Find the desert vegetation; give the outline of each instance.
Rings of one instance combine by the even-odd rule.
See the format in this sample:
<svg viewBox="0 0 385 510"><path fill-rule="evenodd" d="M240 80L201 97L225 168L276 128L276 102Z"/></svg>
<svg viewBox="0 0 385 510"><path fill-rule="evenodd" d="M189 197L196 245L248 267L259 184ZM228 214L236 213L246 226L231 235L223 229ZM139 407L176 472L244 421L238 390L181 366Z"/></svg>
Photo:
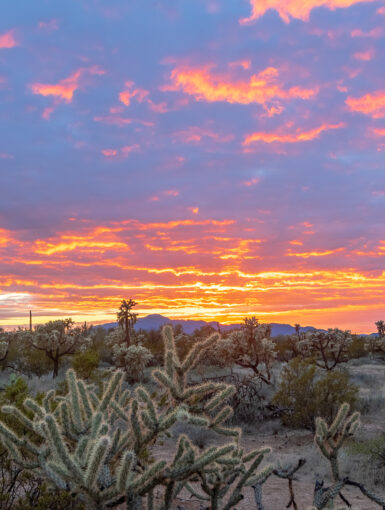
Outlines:
<svg viewBox="0 0 385 510"><path fill-rule="evenodd" d="M293 335L272 337L270 326L253 317L246 318L240 327L220 332L207 325L188 336L181 327L164 326L162 330L143 331L137 328L136 301L123 300L117 315L117 327L106 330L100 327L77 326L69 319L52 321L34 328L0 332L1 393L0 400L0 509L99 509L118 508L155 510L194 509L224 510L237 509L277 510L285 507L300 510L385 508L385 437L383 424L385 364L383 358L384 327L382 320L376 323L377 335L359 336L337 329L305 331L297 324Z"/></svg>

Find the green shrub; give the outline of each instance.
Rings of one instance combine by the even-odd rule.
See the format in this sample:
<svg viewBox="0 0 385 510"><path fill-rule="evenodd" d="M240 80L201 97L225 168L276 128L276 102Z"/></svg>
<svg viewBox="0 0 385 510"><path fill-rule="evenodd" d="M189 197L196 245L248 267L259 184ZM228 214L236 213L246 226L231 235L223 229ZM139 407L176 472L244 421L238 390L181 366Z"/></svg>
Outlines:
<svg viewBox="0 0 385 510"><path fill-rule="evenodd" d="M96 369L98 368L100 359L97 351L92 349L88 349L87 351L81 352L75 354L72 359L72 366L76 373L79 378L86 379L90 379L94 374Z"/></svg>
<svg viewBox="0 0 385 510"><path fill-rule="evenodd" d="M282 420L284 424L293 427L302 427L315 430L315 418L320 416L330 422L342 403L347 402L354 408L357 398L358 388L350 384L348 374L344 372L330 372L319 376L315 365L307 360L295 358L283 369L279 391L274 395L273 403L282 408Z"/></svg>
<svg viewBox="0 0 385 510"><path fill-rule="evenodd" d="M351 343L348 347L348 355L350 359L355 359L367 356L368 353L365 345L365 341L363 337L357 336L358 337L354 337Z"/></svg>

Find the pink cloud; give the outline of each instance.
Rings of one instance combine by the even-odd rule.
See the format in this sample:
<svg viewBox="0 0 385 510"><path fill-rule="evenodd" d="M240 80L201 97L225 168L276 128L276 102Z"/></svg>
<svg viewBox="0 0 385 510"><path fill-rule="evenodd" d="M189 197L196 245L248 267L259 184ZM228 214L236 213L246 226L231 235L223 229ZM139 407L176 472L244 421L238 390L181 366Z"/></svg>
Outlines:
<svg viewBox="0 0 385 510"><path fill-rule="evenodd" d="M357 60L364 61L369 61L373 58L375 53L374 49L369 49L369 50L361 52L354 53L353 57Z"/></svg>
<svg viewBox="0 0 385 510"><path fill-rule="evenodd" d="M275 142L284 143L295 143L313 140L319 137L321 133L328 130L341 128L345 126L343 122L336 124L327 124L325 123L318 127L310 130L301 130L299 127L294 133L284 133L279 131L275 132L255 132L246 136L242 144L246 146L258 141L266 143L271 143Z"/></svg>
<svg viewBox="0 0 385 510"><path fill-rule="evenodd" d="M381 37L383 33L383 29L380 27L378 27L373 29L368 32L365 32L360 29L356 29L351 31L351 37L356 38L356 37L365 38L377 38Z"/></svg>
<svg viewBox="0 0 385 510"><path fill-rule="evenodd" d="M119 93L119 100L127 106L129 106L133 97L139 102L143 102L149 94L147 90L139 88L134 88L135 84L131 81L127 81L125 84L126 89Z"/></svg>
<svg viewBox="0 0 385 510"><path fill-rule="evenodd" d="M19 44L16 40L14 34L14 30L11 30L3 34L0 34L0 49L5 49L12 48L19 45Z"/></svg>
<svg viewBox="0 0 385 510"><path fill-rule="evenodd" d="M41 21L38 23L38 27L40 30L51 31L57 30L59 28L58 21L57 19L52 19L48 21Z"/></svg>
<svg viewBox="0 0 385 510"><path fill-rule="evenodd" d="M110 148L101 150L101 152L106 158L113 159L120 159L128 157L129 154L133 151L139 149L139 145L138 144L134 144L132 145L128 145L124 146L119 149L112 149Z"/></svg>

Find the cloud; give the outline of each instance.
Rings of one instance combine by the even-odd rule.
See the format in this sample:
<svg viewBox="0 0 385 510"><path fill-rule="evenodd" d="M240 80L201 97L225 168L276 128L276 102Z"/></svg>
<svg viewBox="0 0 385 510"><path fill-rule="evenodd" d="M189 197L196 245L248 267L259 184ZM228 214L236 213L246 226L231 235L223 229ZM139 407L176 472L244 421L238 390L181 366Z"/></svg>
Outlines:
<svg viewBox="0 0 385 510"><path fill-rule="evenodd" d="M113 159L120 159L128 157L129 154L133 151L139 149L139 145L138 144L134 144L132 145L128 145L124 146L119 149L105 149L101 150L101 152L106 158Z"/></svg>
<svg viewBox="0 0 385 510"><path fill-rule="evenodd" d="M185 143L200 143L203 138L208 138L216 142L222 143L226 143L234 139L234 135L222 135L213 131L209 129L197 126L191 126L183 130L172 133L174 138L180 140Z"/></svg>
<svg viewBox="0 0 385 510"><path fill-rule="evenodd" d="M360 97L355 98L350 96L345 101L350 111L357 112L367 115L371 116L373 118L381 118L385 116L385 91L379 90L374 92L366 94Z"/></svg>
<svg viewBox="0 0 385 510"><path fill-rule="evenodd" d="M11 30L6 33L2 34L0 34L0 49L7 49L12 48L19 45L19 44L16 39L14 34L14 30Z"/></svg>
<svg viewBox="0 0 385 510"><path fill-rule="evenodd" d="M323 124L316 128L302 132L299 127L294 133L285 133L277 132L273 133L261 132L255 132L246 136L242 144L246 146L258 141L269 143L277 142L282 143L295 143L309 141L318 138L321 133L328 130L341 128L346 125L342 122L335 124Z"/></svg>
<svg viewBox="0 0 385 510"><path fill-rule="evenodd" d="M256 103L264 106L277 100L302 99L310 99L318 93L317 87L311 89L295 86L285 89L279 78L279 70L273 67L269 67L245 80L239 79L227 74L223 75L212 72L212 64L202 68L186 67L175 67L170 74L171 84L164 86L162 90L181 91L192 96L198 101L235 103L242 104L249 104Z"/></svg>
<svg viewBox="0 0 385 510"><path fill-rule="evenodd" d="M142 102L146 99L149 94L149 91L139 88L134 88L135 86L134 82L128 80L125 84L126 89L119 93L119 100L127 106L129 106L132 98L135 98L138 102Z"/></svg>
<svg viewBox="0 0 385 510"><path fill-rule="evenodd" d="M44 96L53 96L58 101L63 101L67 103L73 102L72 101L74 93L81 85L81 81L84 76L88 74L91 75L102 75L106 73L97 66L93 66L88 68L81 68L72 73L71 75L55 84L34 83L30 85L30 87L33 93Z"/></svg>
<svg viewBox="0 0 385 510"><path fill-rule="evenodd" d="M58 30L59 27L57 19L52 19L48 21L39 21L38 26L38 27L40 30L51 31Z"/></svg>
<svg viewBox="0 0 385 510"><path fill-rule="evenodd" d="M365 61L369 61L373 59L375 52L373 48L365 51L359 52L354 53L353 56L356 60Z"/></svg>
<svg viewBox="0 0 385 510"><path fill-rule="evenodd" d="M383 34L383 30L381 27L377 27L367 32L362 31L364 30L359 29L355 29L350 32L351 36L351 37L355 38L359 37L360 38L380 38Z"/></svg>
<svg viewBox="0 0 385 510"><path fill-rule="evenodd" d="M269 9L273 9L277 11L284 22L289 23L291 18L300 19L308 22L310 13L314 8L321 7L325 7L334 10L338 8L346 8L358 3L368 2L372 2L376 0L289 0L249 0L252 12L249 17L240 19L240 24L247 24L254 21L264 15Z"/></svg>

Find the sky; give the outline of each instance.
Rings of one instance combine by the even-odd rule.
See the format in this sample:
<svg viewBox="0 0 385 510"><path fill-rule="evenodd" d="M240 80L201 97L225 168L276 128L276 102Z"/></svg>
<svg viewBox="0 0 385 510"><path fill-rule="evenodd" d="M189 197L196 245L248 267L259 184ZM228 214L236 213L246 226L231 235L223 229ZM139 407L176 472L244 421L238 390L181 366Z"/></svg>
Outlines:
<svg viewBox="0 0 385 510"><path fill-rule="evenodd" d="M75 321L102 322L113 320L121 299L135 298L140 316L158 312L171 318L195 318L232 323L254 314L262 321L342 328L358 332L375 331L374 321L385 318L385 1L365 0L129 0L67 0L63 3L46 0L1 0L0 15L0 327L25 324L30 309L36 322L71 316Z"/></svg>

